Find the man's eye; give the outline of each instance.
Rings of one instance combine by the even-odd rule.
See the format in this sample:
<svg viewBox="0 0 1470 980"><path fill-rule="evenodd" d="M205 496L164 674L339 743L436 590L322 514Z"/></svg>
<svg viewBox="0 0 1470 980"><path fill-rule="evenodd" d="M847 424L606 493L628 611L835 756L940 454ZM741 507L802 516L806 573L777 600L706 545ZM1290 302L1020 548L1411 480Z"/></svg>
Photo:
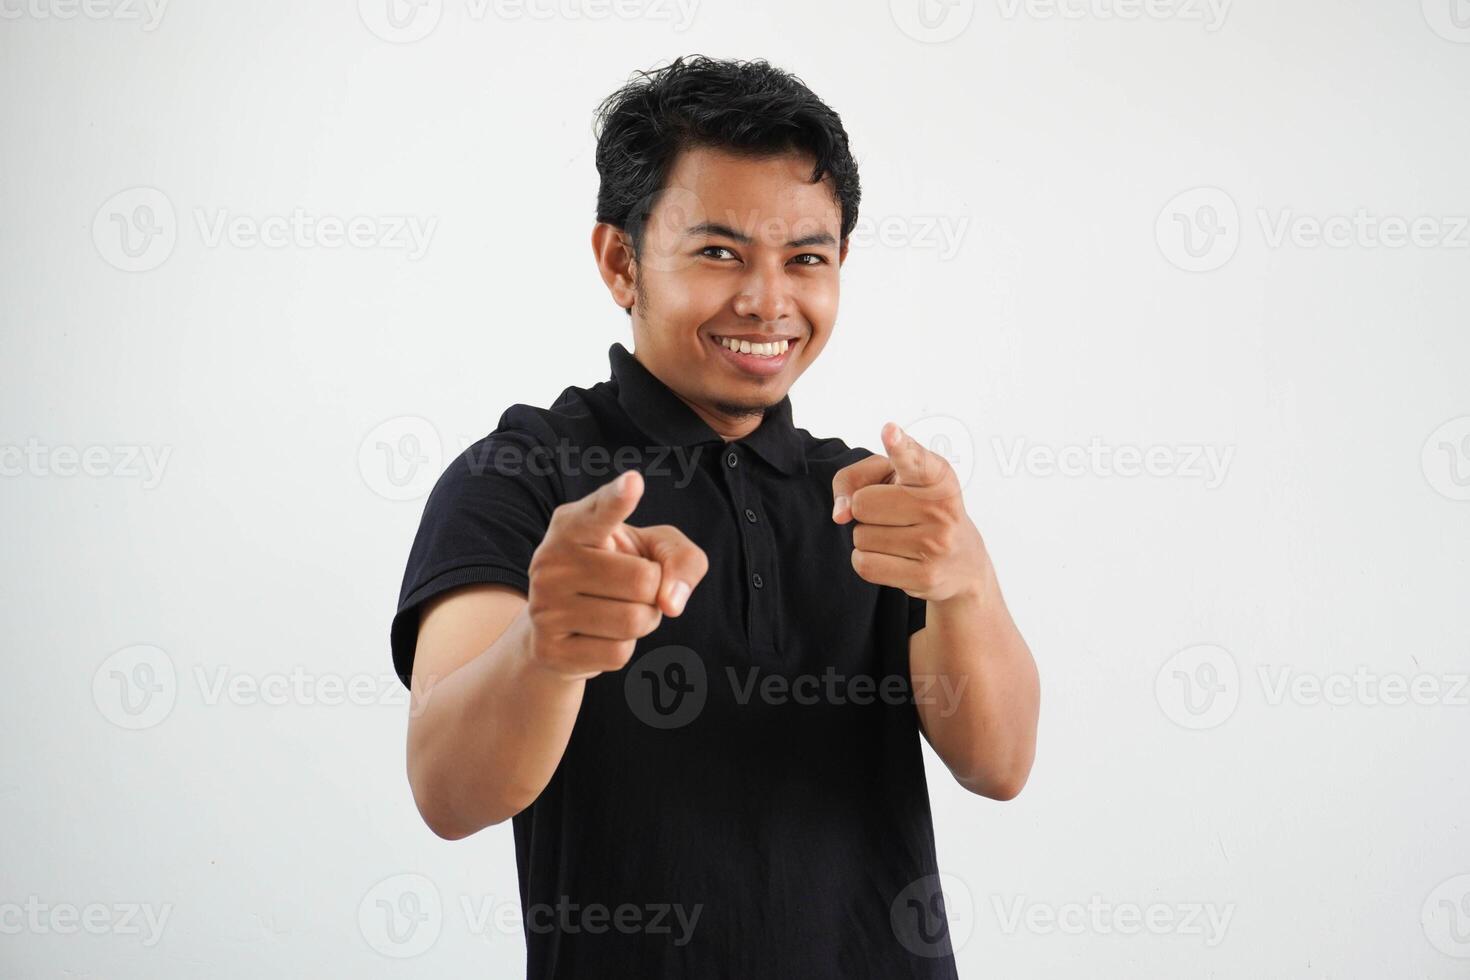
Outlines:
<svg viewBox="0 0 1470 980"><path fill-rule="evenodd" d="M824 256L814 253L804 253L796 257L796 259L812 259L812 262L803 262L799 264L814 265L824 264L828 261Z"/></svg>
<svg viewBox="0 0 1470 980"><path fill-rule="evenodd" d="M703 249L702 250L701 254L707 254L711 252L724 252L732 256L733 254L730 249L722 246L708 246ZM718 256L709 256L713 258L718 258Z"/></svg>

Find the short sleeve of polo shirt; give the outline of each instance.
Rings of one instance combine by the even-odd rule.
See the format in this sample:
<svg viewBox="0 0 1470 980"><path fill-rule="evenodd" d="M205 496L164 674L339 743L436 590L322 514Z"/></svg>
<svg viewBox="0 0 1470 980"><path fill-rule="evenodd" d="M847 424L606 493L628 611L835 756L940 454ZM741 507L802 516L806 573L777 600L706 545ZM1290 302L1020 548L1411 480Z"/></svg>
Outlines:
<svg viewBox="0 0 1470 980"><path fill-rule="evenodd" d="M544 444L547 427L532 409L517 404L506 411L494 431L469 447L446 468L429 494L408 559L390 634L393 667L405 687L410 686L421 608L427 600L455 588L471 584L504 584L527 592L529 563L544 535L559 496L550 468L526 464L536 458L533 451Z"/></svg>

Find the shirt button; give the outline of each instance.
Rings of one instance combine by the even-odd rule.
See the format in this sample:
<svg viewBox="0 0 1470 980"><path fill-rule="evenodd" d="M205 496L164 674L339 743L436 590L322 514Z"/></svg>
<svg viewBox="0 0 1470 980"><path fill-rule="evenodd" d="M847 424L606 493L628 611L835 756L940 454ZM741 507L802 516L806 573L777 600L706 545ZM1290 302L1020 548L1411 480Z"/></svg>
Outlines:
<svg viewBox="0 0 1470 980"><path fill-rule="evenodd" d="M752 575L752 583L755 588L759 589L763 587L763 578L758 572Z"/></svg>
<svg viewBox="0 0 1470 980"><path fill-rule="evenodd" d="M738 463L738 459L736 451L732 450L727 454L726 459L727 465L731 468L735 468Z"/></svg>
<svg viewBox="0 0 1470 980"><path fill-rule="evenodd" d="M749 523L757 523L757 514L751 509L746 507L744 514Z"/></svg>

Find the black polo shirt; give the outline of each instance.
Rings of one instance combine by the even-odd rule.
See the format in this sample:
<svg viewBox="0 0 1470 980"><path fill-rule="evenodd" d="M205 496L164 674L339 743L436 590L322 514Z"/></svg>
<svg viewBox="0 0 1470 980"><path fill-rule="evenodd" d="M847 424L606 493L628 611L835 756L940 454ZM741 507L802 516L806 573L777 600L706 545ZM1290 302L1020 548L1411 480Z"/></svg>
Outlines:
<svg viewBox="0 0 1470 980"><path fill-rule="evenodd" d="M430 495L409 558L391 634L394 665L405 686L409 683L420 605L431 596L468 583L504 583L525 591L529 563L557 504L579 499L630 467L642 471L646 488L629 524L674 524L707 553L710 568L680 617L668 617L638 644L626 668L590 678L566 752L548 786L513 824L530 977L953 978L955 969L944 921L918 722L908 677L908 639L924 622L924 602L861 580L851 567L852 527L831 521L833 475L871 452L794 428L787 397L745 438L727 443L618 343L610 348L611 379L588 388L568 387L549 409L514 404L491 433L449 464Z"/></svg>

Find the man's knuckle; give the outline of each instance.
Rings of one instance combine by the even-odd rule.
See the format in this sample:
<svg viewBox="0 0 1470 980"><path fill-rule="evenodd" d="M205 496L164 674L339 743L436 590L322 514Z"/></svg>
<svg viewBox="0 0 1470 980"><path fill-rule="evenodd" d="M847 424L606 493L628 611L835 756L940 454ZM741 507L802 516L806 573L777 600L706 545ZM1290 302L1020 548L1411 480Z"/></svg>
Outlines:
<svg viewBox="0 0 1470 980"><path fill-rule="evenodd" d="M632 574L632 584L635 592L640 596L648 596L655 593L661 581L661 569L657 565L645 562L635 569Z"/></svg>

